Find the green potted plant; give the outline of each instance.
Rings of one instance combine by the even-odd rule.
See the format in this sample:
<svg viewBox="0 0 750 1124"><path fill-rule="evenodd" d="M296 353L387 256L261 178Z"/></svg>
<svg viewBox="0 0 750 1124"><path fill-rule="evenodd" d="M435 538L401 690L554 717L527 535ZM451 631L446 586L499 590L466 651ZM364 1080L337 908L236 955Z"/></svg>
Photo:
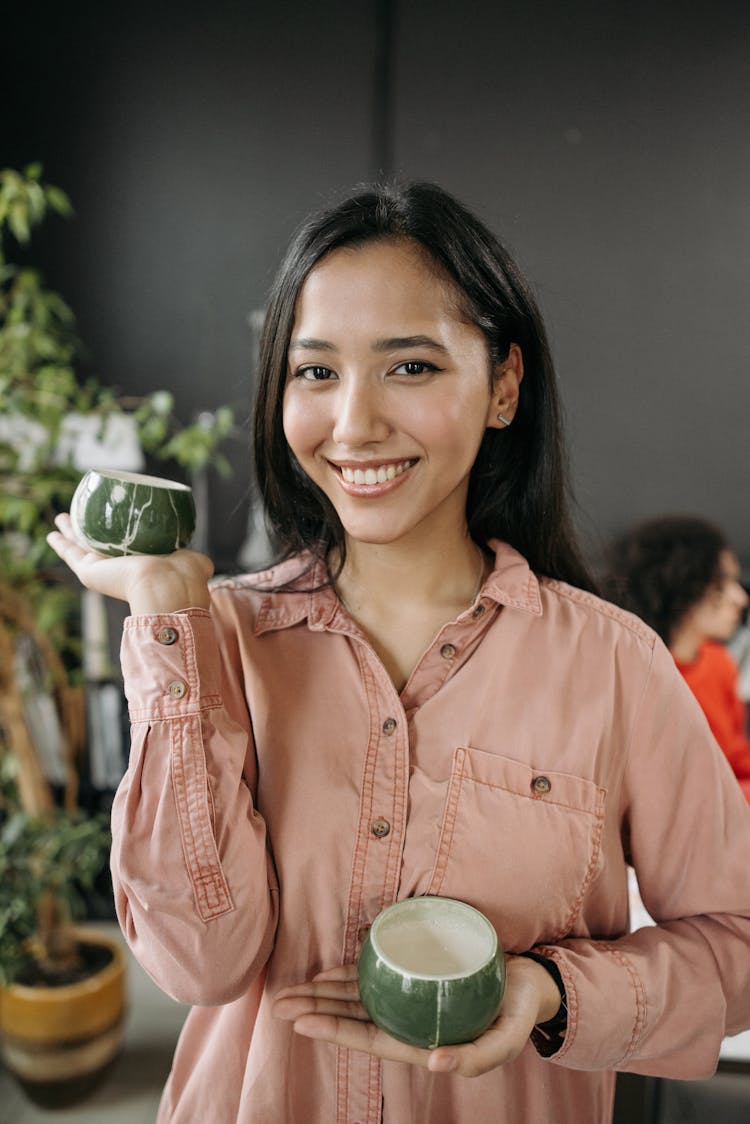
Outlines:
<svg viewBox="0 0 750 1124"><path fill-rule="evenodd" d="M77 597L45 540L55 513L66 509L83 470L75 455L82 437L99 442L99 452L111 455L112 443L123 442L130 456L133 435L145 455L175 463L187 478L210 466L224 476L231 471L220 447L234 428L234 412L228 405L202 413L196 422L184 426L176 416L172 392L161 388L143 397L124 396L92 375L80 377L82 349L71 309L59 294L47 288L38 269L10 260L9 243L24 251L34 230L49 213L72 215L70 200L60 188L43 182L40 164L21 170L0 169L0 574L31 600L38 624L52 639L74 670L80 666L70 619L77 613Z"/></svg>
<svg viewBox="0 0 750 1124"><path fill-rule="evenodd" d="M233 429L233 411L224 405L188 426L178 422L171 393L162 389L141 398L125 397L93 376L81 376L82 352L72 311L60 295L46 287L40 271L11 257L26 258L32 232L50 212L68 216L73 212L65 192L43 181L40 165L0 171L0 1050L5 1063L35 1099L58 1105L88 1089L117 1053L121 1036L125 997L123 956L119 942L75 926L83 895L106 864L109 842L108 826L98 817L85 817L77 807L78 761L86 730L85 692L80 633L80 590L45 542L55 514L67 508L84 468L78 455L82 440L110 453L113 443L153 458L171 460L188 479L210 465L226 475L229 466L219 447ZM59 735L63 774L53 786L45 769L37 731L54 727ZM23 681L30 667L35 679L34 692Z"/></svg>
<svg viewBox="0 0 750 1124"><path fill-rule="evenodd" d="M74 924L83 907L82 892L90 889L106 861L110 831L101 816L91 817L51 806L33 815L22 809L15 795L16 781L6 768L2 781L4 816L0 830L0 1055L8 1071L12 1073L31 1099L49 1108L77 1102L97 1085L121 1047L126 1009L126 961L119 942L103 931Z"/></svg>
<svg viewBox="0 0 750 1124"><path fill-rule="evenodd" d="M73 1102L93 1088L120 1048L125 1010L125 962L119 941L103 933L81 928L74 923L84 910L83 891L90 890L105 865L110 842L108 826L102 816L85 817L75 806L75 770L71 767L63 805L54 801L52 790L42 773L25 717L22 692L16 679L15 635L31 637L53 685L64 733L73 738L77 712L66 706L67 679L62 661L50 640L36 629L29 604L0 585L0 728L3 737L0 758L0 1057L33 1099L51 1107Z"/></svg>

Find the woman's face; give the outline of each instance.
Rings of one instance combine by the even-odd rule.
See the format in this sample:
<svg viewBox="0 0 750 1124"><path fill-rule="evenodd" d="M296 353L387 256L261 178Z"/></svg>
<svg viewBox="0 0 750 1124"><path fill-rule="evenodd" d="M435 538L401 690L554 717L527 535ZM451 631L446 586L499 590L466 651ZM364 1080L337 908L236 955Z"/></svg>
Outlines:
<svg viewBox="0 0 750 1124"><path fill-rule="evenodd" d="M288 356L288 371L283 403L285 437L302 468L330 499L350 540L372 543L393 543L425 532L464 533L469 474L487 425L498 427L497 411L512 419L523 369L519 348L512 345L508 358L491 373L485 337L477 327L460 319L452 287L431 268L419 248L407 241L372 241L359 248L341 248L328 254L309 274L298 296Z"/></svg>
<svg viewBox="0 0 750 1124"><path fill-rule="evenodd" d="M740 568L736 556L729 550L723 550L719 559L719 579L686 614L686 621L695 632L707 640L726 641L733 635L740 623L743 612L748 603L748 597L739 580Z"/></svg>

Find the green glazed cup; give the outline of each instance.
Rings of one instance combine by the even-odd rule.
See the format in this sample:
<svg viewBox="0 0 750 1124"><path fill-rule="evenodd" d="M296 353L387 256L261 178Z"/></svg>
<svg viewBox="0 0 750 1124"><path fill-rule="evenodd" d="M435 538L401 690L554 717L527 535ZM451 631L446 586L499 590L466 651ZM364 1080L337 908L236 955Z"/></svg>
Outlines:
<svg viewBox="0 0 750 1124"><path fill-rule="evenodd" d="M505 958L492 925L480 911L455 899L424 896L398 902L384 909L375 919L364 942L357 965L360 998L372 1021L396 1039L424 1048L473 1041L490 1026L499 1013L505 986Z"/></svg>
<svg viewBox="0 0 750 1124"><path fill-rule="evenodd" d="M70 516L75 534L81 543L102 554L116 556L135 554L167 554L187 546L195 528L195 509L192 491L188 486L166 479L122 471L90 470L83 476L72 498Z"/></svg>

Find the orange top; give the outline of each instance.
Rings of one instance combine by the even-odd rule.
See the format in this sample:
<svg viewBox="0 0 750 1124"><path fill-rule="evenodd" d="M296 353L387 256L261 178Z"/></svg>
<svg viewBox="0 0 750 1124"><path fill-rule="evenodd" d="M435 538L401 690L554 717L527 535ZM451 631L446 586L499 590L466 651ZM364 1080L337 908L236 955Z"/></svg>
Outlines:
<svg viewBox="0 0 750 1124"><path fill-rule="evenodd" d="M737 668L729 653L720 643L707 642L702 645L696 660L688 664L676 661L677 666L702 707L714 736L723 750L743 788L746 796L750 802L750 739L747 734L747 714L745 705L737 692Z"/></svg>

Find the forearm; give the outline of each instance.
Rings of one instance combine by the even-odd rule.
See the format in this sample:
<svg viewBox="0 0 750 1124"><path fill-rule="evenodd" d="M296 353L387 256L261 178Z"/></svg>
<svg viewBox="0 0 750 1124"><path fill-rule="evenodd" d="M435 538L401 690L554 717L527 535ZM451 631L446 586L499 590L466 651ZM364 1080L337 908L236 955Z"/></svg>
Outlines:
<svg viewBox="0 0 750 1124"><path fill-rule="evenodd" d="M277 917L276 881L267 846L265 824L255 809L246 774L253 755L250 731L229 715L222 704L217 657L206 649L215 644L212 623L205 612L134 618L127 620L122 653L133 722L132 759L114 802L112 867L118 916L137 957L162 988L185 1002L213 1005L235 999L261 969L270 951Z"/></svg>
<svg viewBox="0 0 750 1124"><path fill-rule="evenodd" d="M747 967L750 920L707 916L647 927L613 942L573 939L539 950L557 961L566 987L568 1018L565 1040L553 1061L577 1069L615 1069L683 1079L706 1077L714 1072L722 1037L748 1022L750 1007L750 974Z"/></svg>

